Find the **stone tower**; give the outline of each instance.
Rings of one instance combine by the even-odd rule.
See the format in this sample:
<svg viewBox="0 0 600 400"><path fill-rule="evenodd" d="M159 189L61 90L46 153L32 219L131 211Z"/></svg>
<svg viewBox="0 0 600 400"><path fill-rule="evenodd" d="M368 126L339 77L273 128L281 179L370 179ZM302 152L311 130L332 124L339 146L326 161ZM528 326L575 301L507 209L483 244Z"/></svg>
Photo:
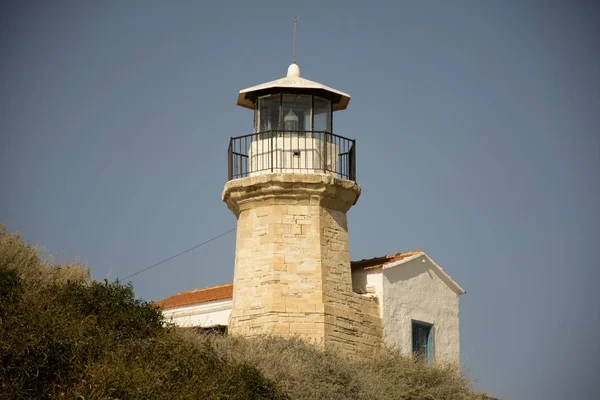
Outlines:
<svg viewBox="0 0 600 400"><path fill-rule="evenodd" d="M238 219L232 312L228 332L234 335L272 334L299 337L324 346L337 345L349 352L382 345L382 331L378 307L375 300L353 293L348 245L347 212L358 200L361 188L356 182L356 144L354 140L334 134L332 128L333 112L346 109L350 95L301 77L299 67L294 63L288 67L287 77L239 91L237 105L254 110L254 133L232 138L228 150L228 179L223 192L223 200Z"/></svg>

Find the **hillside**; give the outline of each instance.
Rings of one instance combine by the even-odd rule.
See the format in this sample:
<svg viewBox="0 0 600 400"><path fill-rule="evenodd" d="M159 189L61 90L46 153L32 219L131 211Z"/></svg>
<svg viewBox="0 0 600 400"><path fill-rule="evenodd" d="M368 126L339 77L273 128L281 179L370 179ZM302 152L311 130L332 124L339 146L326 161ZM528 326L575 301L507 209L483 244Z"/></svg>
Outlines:
<svg viewBox="0 0 600 400"><path fill-rule="evenodd" d="M386 350L352 359L345 358L334 352L325 352L296 340L267 337L248 339L190 332L166 324L159 309L150 303L134 297L132 286L117 282L95 282L86 268L78 264L50 265L44 262L37 248L27 244L18 236L0 226L0 399L60 398L103 399L378 399L478 399L483 397L471 391L469 383L454 365L431 365L403 357L393 351Z"/></svg>

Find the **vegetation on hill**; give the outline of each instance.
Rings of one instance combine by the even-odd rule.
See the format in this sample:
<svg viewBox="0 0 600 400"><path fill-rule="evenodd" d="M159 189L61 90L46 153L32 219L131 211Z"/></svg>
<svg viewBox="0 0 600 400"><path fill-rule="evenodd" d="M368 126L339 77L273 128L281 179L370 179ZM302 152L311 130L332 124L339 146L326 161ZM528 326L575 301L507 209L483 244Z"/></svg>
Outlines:
<svg viewBox="0 0 600 400"><path fill-rule="evenodd" d="M431 365L405 358L394 352L385 350L351 360L333 352L325 352L297 340L266 337L251 339L196 334L166 324L159 309L150 303L135 298L132 287L118 282L97 282L92 279L87 269L77 264L53 266L43 261L38 250L0 225L0 399L62 398L69 399L357 399L472 399L481 398L469 390L469 384L453 365Z"/></svg>

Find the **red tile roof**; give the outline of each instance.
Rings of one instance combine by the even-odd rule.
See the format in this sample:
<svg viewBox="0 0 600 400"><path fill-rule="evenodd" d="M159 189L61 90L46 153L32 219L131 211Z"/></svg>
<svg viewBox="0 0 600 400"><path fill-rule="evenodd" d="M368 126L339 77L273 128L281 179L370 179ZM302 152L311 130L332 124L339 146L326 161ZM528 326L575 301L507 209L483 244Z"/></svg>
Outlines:
<svg viewBox="0 0 600 400"><path fill-rule="evenodd" d="M155 302L155 304L164 309L179 307L190 305L203 303L211 301L228 299L232 298L233 290L233 283L218 286L181 292L177 294ZM360 260L351 262L351 268L368 270L380 268L387 264L407 258L424 251L422 250L413 250L411 251L386 256Z"/></svg>
<svg viewBox="0 0 600 400"><path fill-rule="evenodd" d="M382 268L386 264L398 261L415 255L424 251L419 249L420 250L415 250L399 253L392 255L386 255L386 256L360 260L351 262L351 269L360 269L369 270L373 269Z"/></svg>
<svg viewBox="0 0 600 400"><path fill-rule="evenodd" d="M201 303L218 300L228 299L232 298L233 288L233 284L227 284L223 285L206 288L197 289L181 292L177 294L155 302L155 304L164 309L166 309Z"/></svg>

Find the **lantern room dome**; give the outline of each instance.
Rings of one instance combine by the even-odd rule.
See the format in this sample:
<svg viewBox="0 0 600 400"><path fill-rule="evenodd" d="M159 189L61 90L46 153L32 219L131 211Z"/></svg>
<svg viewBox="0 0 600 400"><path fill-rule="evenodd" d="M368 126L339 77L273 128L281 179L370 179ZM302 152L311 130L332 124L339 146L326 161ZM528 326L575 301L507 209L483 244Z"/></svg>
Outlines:
<svg viewBox="0 0 600 400"><path fill-rule="evenodd" d="M261 96L278 93L291 94L310 94L319 96L327 99L331 101L333 111L338 111L346 109L350 100L350 95L317 82L309 80L300 76L300 71L299 67L295 62L288 67L287 76L273 81L257 85L240 91L238 96L237 105L251 109L255 109L257 103L257 99Z"/></svg>
<svg viewBox="0 0 600 400"><path fill-rule="evenodd" d="M299 67L296 63L292 63L288 68L287 75L288 78L293 77L300 77L300 71Z"/></svg>

